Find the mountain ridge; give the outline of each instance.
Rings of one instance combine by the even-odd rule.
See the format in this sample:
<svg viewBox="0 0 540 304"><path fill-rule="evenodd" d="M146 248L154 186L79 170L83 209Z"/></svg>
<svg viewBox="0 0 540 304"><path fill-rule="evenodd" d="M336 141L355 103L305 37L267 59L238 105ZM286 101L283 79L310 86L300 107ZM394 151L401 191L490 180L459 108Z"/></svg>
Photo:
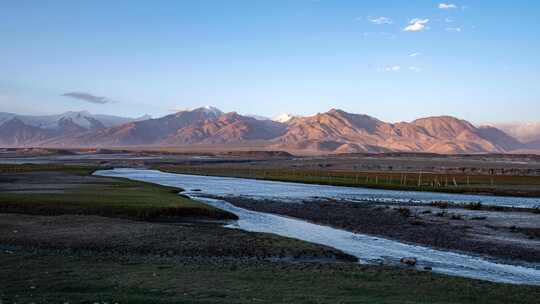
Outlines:
<svg viewBox="0 0 540 304"><path fill-rule="evenodd" d="M468 121L450 116L436 116L420 118L409 122L388 123L368 115L351 113L336 108L310 116L292 116L284 122L269 120L263 120L233 112L225 113L215 107L202 107L191 110L184 110L154 119L132 120L114 125L106 125L97 114L91 117L81 112L58 119L54 128L33 125L17 117L7 120L4 112L0 117L0 146L63 146L78 147L151 146L179 146L203 144L210 145L231 145L257 142L271 148L292 151L313 151L333 153L376 152L426 152L450 154L469 153L505 153L531 147L501 130L491 126L475 126ZM85 125L80 124L81 115L85 118Z"/></svg>

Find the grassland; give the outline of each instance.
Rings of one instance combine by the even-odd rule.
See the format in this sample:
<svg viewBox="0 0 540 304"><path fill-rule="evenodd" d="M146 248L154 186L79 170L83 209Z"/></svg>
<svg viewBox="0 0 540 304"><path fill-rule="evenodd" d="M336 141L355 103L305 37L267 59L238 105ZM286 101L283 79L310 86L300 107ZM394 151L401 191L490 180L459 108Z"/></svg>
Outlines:
<svg viewBox="0 0 540 304"><path fill-rule="evenodd" d="M197 166L183 165L153 165L155 169L173 173L236 177L279 181L342 186L411 191L426 191L452 193L487 194L505 196L540 197L540 176L534 176L455 174L441 174L430 172L390 172L386 171L376 172L318 170L298 169L293 168L287 169L281 168L277 169L265 168L246 168L246 166L230 164L226 166L206 164Z"/></svg>
<svg viewBox="0 0 540 304"><path fill-rule="evenodd" d="M202 264L122 262L75 256L66 257L51 255L0 253L0 262L4 265L0 277L2 284L0 299L11 302L26 303L172 303L535 303L540 296L540 291L538 287L495 284L395 268L364 266L352 264L315 264L263 263L238 265L233 263Z"/></svg>
<svg viewBox="0 0 540 304"><path fill-rule="evenodd" d="M94 215L129 218L142 220L184 217L219 219L237 219L235 215L177 194L181 189L122 179L115 179L91 176L97 167L49 165L23 165L21 166L0 166L0 212L46 215L76 214L81 215Z"/></svg>
<svg viewBox="0 0 540 304"><path fill-rule="evenodd" d="M331 248L273 235L247 232L202 222L156 223L147 221L166 217L231 218L230 214L178 195L179 189L126 180L91 176L96 167L48 165L0 166L0 292L0 303L258 303L535 303L540 296L539 287L498 284L405 269L359 265L351 262L350 256Z"/></svg>

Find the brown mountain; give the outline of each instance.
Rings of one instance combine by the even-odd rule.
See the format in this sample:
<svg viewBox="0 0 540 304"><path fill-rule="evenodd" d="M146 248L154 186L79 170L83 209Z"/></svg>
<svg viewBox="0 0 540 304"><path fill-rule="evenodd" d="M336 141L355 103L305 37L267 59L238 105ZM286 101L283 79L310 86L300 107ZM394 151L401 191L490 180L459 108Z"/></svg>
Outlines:
<svg viewBox="0 0 540 304"><path fill-rule="evenodd" d="M183 111L156 119L150 119L131 122L110 128L81 134L78 136L67 138L54 139L46 143L48 145L56 145L60 144L74 146L118 146L141 145L156 145L160 144L168 137L172 135L180 129L188 127L199 122L217 118L222 113L208 110L204 108L200 108L192 111Z"/></svg>
<svg viewBox="0 0 540 304"><path fill-rule="evenodd" d="M491 126L482 126L478 128L479 133L484 139L488 140L493 143L500 147L506 151L510 151L518 149L523 149L527 148L527 145L523 143L501 130Z"/></svg>
<svg viewBox="0 0 540 304"><path fill-rule="evenodd" d="M328 112L319 114L309 117L296 118L289 122L287 133L280 137L278 147L289 149L325 150L331 152L369 152L392 151L413 151L443 153L473 153L510 151L519 148L520 143L516 140L512 141L510 136L499 130L489 130L477 128L468 122L448 116L432 117L419 119L410 123L404 122L392 124L384 122L369 116L348 113L340 110L333 109ZM496 132L502 138L495 138Z"/></svg>
<svg viewBox="0 0 540 304"><path fill-rule="evenodd" d="M225 144L259 140L269 140L277 137L285 132L285 125L268 120L259 120L249 117L240 115L234 112L225 114L214 108L207 107L188 111L182 111L156 119L152 119L128 123L115 127L82 134L69 138L55 139L46 143L50 145L97 146L159 145L170 146L193 144Z"/></svg>
<svg viewBox="0 0 540 304"><path fill-rule="evenodd" d="M254 118L240 115L235 112L231 112L212 119L201 120L193 123L186 127L178 129L175 133L164 139L162 143L168 145L188 144L199 143L213 144L236 143L254 140L269 140L281 135L285 132L286 126L280 123L268 120L258 120Z"/></svg>
<svg viewBox="0 0 540 304"><path fill-rule="evenodd" d="M524 144L500 130L493 127L476 127L467 121L448 116L422 118L411 122L388 123L366 115L348 113L344 111L335 109L309 117L296 117L284 123L244 116L235 112L224 113L214 108L207 107L183 111L156 119L134 121L107 128L97 123L91 128L79 126L70 119L65 119L58 122L55 131L30 126L19 120L14 119L0 125L0 144L6 146L36 145L49 146L125 146L136 145L159 146L177 146L197 144L234 144L254 142L266 144L273 148L300 152L304 151L337 153L402 151L444 153L502 153L524 148Z"/></svg>

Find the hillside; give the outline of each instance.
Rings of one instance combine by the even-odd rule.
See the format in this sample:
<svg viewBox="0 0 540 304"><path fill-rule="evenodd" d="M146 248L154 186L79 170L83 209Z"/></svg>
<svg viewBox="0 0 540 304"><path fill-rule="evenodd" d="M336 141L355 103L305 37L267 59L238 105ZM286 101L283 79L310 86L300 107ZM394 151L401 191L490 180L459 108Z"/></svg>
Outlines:
<svg viewBox="0 0 540 304"><path fill-rule="evenodd" d="M0 116L0 145L4 146L95 147L135 146L181 146L202 144L207 145L228 145L258 143L273 149L296 151L338 153L404 151L411 152L425 152L451 154L462 153L504 153L517 150L532 149L531 145L523 143L499 129L487 126L477 127L469 122L450 116L441 116L422 118L410 122L388 123L367 115L350 113L337 109L311 116L301 117L288 116L286 123L269 120L263 120L241 115L235 112L225 113L213 107L203 107L192 110L185 110L155 119L130 120L121 124L119 119L104 119L105 116L91 116L85 112L69 115L57 116L56 120L39 118L30 119L26 116L10 116L7 112Z"/></svg>

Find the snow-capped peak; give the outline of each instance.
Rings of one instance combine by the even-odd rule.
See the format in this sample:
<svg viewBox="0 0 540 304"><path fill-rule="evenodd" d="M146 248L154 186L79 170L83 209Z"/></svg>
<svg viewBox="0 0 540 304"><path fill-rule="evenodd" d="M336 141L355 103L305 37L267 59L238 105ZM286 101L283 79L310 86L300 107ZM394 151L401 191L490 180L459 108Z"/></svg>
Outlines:
<svg viewBox="0 0 540 304"><path fill-rule="evenodd" d="M217 116L218 116L224 113L219 109L215 107L211 106L205 106L201 108L198 109L205 111L207 113L211 113L216 115Z"/></svg>
<svg viewBox="0 0 540 304"><path fill-rule="evenodd" d="M277 122L284 123L285 123L296 117L297 116L288 113L284 113L274 117L272 120Z"/></svg>
<svg viewBox="0 0 540 304"><path fill-rule="evenodd" d="M203 112L208 114L212 114L216 116L219 116L223 114L223 112L219 109L215 107L211 106L206 106L202 107L194 108L175 109L174 111L178 113L183 112Z"/></svg>

